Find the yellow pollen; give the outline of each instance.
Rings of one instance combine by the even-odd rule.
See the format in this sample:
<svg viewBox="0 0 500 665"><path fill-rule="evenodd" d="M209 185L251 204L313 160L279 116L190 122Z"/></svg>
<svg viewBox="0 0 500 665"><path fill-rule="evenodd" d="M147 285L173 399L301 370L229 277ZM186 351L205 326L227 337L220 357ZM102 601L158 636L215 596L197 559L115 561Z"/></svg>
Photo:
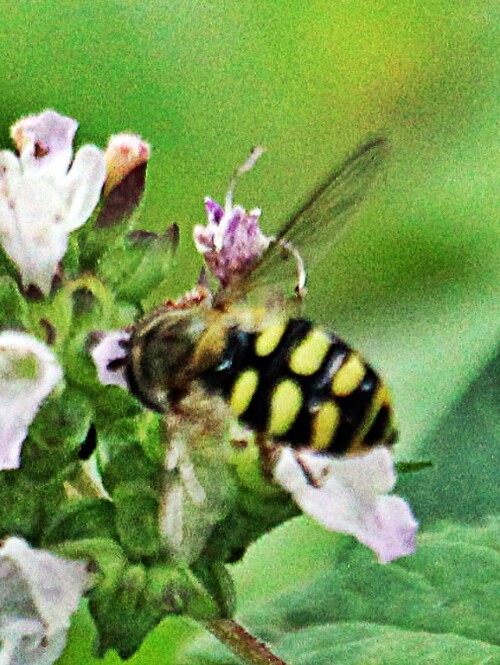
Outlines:
<svg viewBox="0 0 500 665"><path fill-rule="evenodd" d="M332 402L325 402L319 406L319 408L314 417L312 428L311 447L316 450L323 450L327 448L331 442L337 428L340 418L340 412L338 406Z"/></svg>
<svg viewBox="0 0 500 665"><path fill-rule="evenodd" d="M272 324L266 327L258 336L255 343L255 352L257 356L263 357L271 354L277 347L282 337L286 327L284 322Z"/></svg>
<svg viewBox="0 0 500 665"><path fill-rule="evenodd" d="M244 413L249 406L258 384L258 371L250 369L243 372L237 379L233 387L230 400L230 407L234 414L238 417Z"/></svg>
<svg viewBox="0 0 500 665"><path fill-rule="evenodd" d="M320 329L313 329L292 353L290 358L289 367L295 374L308 376L311 375L319 369L323 361L331 346L331 339L325 332Z"/></svg>
<svg viewBox="0 0 500 665"><path fill-rule="evenodd" d="M360 384L365 374L366 369L362 361L357 354L352 353L348 358L334 376L332 380L332 390L335 396L345 396L351 394Z"/></svg>
<svg viewBox="0 0 500 665"><path fill-rule="evenodd" d="M289 379L285 379L276 386L271 397L269 423L268 430L270 434L277 436L284 435L292 426L300 410L302 403L302 393L301 389L297 383Z"/></svg>

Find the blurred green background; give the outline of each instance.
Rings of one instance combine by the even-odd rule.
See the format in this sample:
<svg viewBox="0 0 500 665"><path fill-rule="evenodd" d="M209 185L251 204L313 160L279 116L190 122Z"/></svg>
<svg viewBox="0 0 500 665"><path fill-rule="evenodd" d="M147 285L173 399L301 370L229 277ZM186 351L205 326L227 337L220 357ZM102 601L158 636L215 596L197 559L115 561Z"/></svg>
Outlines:
<svg viewBox="0 0 500 665"><path fill-rule="evenodd" d="M383 133L392 143L385 176L335 253L311 272L307 315L326 322L367 355L387 377L394 394L401 426L400 459L437 458L435 468L402 480L401 487L425 524L446 515L465 520L499 509L494 480L488 469L498 467L498 378L494 362L500 330L500 226L498 199L499 5L492 1L403 1L312 0L308 2L248 0L141 2L129 0L99 2L26 0L16 3L1 1L0 50L1 65L0 136L3 147L10 147L8 128L18 117L50 107L75 118L82 124L77 141L105 144L109 135L126 129L142 134L154 147L141 226L158 230L175 221L181 226L181 244L171 296L191 287L200 267L191 242L191 226L204 220L203 197L209 194L222 201L230 174L256 143L269 149L254 171L240 182L236 201L263 209L265 230L272 232L330 169L367 137Z"/></svg>

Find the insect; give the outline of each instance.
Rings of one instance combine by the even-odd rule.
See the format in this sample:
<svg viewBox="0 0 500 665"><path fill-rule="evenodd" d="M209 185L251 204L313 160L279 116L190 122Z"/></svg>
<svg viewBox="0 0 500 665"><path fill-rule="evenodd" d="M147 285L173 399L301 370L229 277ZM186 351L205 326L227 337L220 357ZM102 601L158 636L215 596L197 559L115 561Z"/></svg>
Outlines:
<svg viewBox="0 0 500 665"><path fill-rule="evenodd" d="M298 293L304 289L303 265L309 266L336 243L340 233L351 219L378 170L385 151L385 140L380 138L365 144L328 177L301 208L282 227L267 248L234 283L220 290L213 299L201 297L181 307L163 306L139 321L132 332L127 377L132 392L147 406L164 414L182 408L183 401L195 386L205 394L222 398L242 424L257 434L261 447L291 446L294 450L306 449L338 456L365 452L376 445L391 445L396 437L394 414L388 391L381 377L361 355L335 334L302 317L298 311L300 300L287 286L291 263Z"/></svg>

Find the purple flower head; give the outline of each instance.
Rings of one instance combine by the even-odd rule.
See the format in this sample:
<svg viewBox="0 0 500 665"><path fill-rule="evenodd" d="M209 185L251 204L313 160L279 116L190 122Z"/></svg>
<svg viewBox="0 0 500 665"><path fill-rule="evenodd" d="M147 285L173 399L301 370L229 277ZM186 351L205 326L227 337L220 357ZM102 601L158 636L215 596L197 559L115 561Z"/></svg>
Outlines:
<svg viewBox="0 0 500 665"><path fill-rule="evenodd" d="M254 209L247 213L243 207L235 206L226 211L214 200L207 198L204 203L207 212L208 222L206 226L196 225L194 229L194 236L195 244L199 252L203 254L206 263L211 273L220 283L223 287L227 287L236 278L246 272L252 264L262 253L269 243L269 239L262 233L259 223L261 213L260 209Z"/></svg>
<svg viewBox="0 0 500 665"><path fill-rule="evenodd" d="M248 212L240 206L233 204L233 192L238 177L252 168L264 150L260 147L253 150L248 159L236 172L230 184L224 207L208 196L205 200L205 208L208 221L206 226L198 225L194 227L194 241L197 249L204 257L207 266L211 273L220 283L222 287L226 287L249 269L267 247L270 241L261 231L259 223L261 213L261 209L253 209Z"/></svg>

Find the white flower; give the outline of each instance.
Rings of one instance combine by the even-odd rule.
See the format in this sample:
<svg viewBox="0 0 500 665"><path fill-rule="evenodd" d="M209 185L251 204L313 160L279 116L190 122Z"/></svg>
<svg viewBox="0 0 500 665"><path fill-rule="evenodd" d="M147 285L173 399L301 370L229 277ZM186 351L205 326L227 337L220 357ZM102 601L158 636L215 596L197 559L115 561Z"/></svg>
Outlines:
<svg viewBox="0 0 500 665"><path fill-rule="evenodd" d="M374 551L381 563L413 553L415 546L415 535L418 526L407 503L399 496L386 496L393 488L396 480L391 453L385 447L378 447L363 455L335 459L325 455L305 451L295 452L287 446L282 452L274 470L275 480L288 491L302 510L330 530L351 534ZM312 478L307 479L298 457Z"/></svg>
<svg viewBox="0 0 500 665"><path fill-rule="evenodd" d="M67 560L45 551L32 549L24 540L14 537L6 540L0 550L0 665L50 665L61 655L66 643L66 635L72 613L77 609L80 599L88 584L88 574L85 563Z"/></svg>
<svg viewBox="0 0 500 665"><path fill-rule="evenodd" d="M103 152L94 146L86 145L78 151L70 168L73 138L78 125L73 119L59 115L56 111L47 110L40 114L26 117L18 121L10 130L20 154L19 158L10 151L0 151L0 241L6 253L18 267L24 287L34 284L45 294L49 293L58 264L66 252L69 233L80 227L88 220L98 201L105 177L106 170Z"/></svg>
<svg viewBox="0 0 500 665"><path fill-rule="evenodd" d="M20 462L20 453L22 444L27 435L28 429L43 401L62 377L62 372L53 353L43 344L30 335L18 332L5 331L0 333L0 470L19 468Z"/></svg>

